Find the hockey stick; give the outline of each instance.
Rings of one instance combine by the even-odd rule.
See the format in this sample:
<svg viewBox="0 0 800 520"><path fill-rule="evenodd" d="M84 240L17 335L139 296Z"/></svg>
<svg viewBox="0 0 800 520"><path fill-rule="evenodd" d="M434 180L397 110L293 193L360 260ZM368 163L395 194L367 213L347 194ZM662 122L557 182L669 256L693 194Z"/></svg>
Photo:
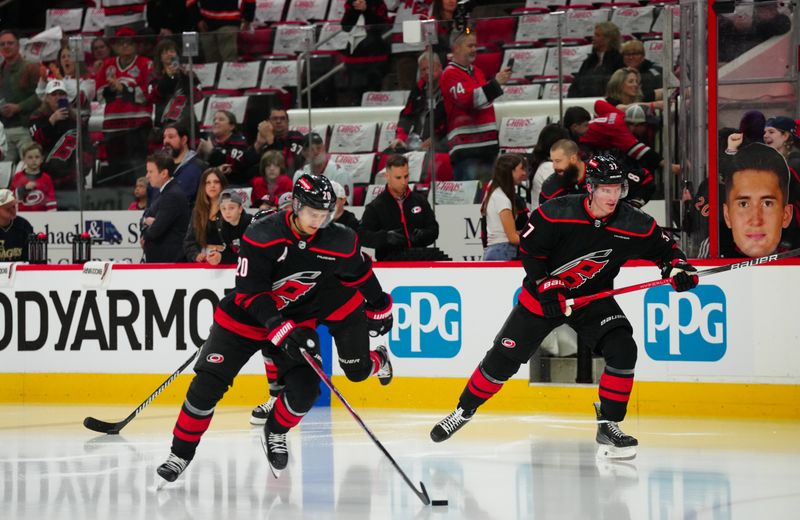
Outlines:
<svg viewBox="0 0 800 520"><path fill-rule="evenodd" d="M140 405L127 417L122 421L115 423L105 422L92 417L86 417L83 422L84 426L93 431L106 434L116 434L131 421L171 383L184 370L192 363L199 353L199 349L192 354L190 358L186 361Z"/></svg>
<svg viewBox="0 0 800 520"><path fill-rule="evenodd" d="M420 481L421 491L416 488L409 478L382 444L366 425L360 417L348 403L321 368L317 364L312 356L305 349L300 349L303 356L306 361L321 379L343 404L350 414L363 429L377 446L389 460L405 481L412 489L424 505L430 505L431 501L425 488L424 484Z"/></svg>
<svg viewBox="0 0 800 520"><path fill-rule="evenodd" d="M669 284L674 280L670 277L636 284L621 288L602 291L592 295L581 296L571 299L566 300L566 304L569 308L575 305L583 305L592 301L608 297L663 285ZM700 277L743 268L770 263L782 259L794 257L800 255L800 248L764 256L712 268L706 270L698 271L697 276Z"/></svg>

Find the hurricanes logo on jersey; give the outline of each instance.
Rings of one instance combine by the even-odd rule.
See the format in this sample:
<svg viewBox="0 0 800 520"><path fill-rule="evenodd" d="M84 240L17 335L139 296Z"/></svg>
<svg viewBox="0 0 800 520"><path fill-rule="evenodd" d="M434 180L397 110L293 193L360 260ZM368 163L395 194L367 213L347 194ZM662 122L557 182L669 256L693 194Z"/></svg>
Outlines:
<svg viewBox="0 0 800 520"><path fill-rule="evenodd" d="M576 288L595 276L608 262L608 258L612 252L612 249L593 252L570 261L553 271L552 275L557 277L564 281L570 289Z"/></svg>
<svg viewBox="0 0 800 520"><path fill-rule="evenodd" d="M282 309L301 298L312 290L317 284L316 280L322 273L318 271L301 271L293 274L287 277L273 283L272 290L270 295L275 302L278 309Z"/></svg>

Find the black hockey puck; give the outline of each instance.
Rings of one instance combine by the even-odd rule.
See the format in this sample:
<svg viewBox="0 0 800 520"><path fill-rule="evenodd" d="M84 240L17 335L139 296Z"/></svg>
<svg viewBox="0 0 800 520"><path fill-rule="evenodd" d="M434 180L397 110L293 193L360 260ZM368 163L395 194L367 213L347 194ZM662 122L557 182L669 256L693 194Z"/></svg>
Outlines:
<svg viewBox="0 0 800 520"><path fill-rule="evenodd" d="M432 500L431 503L432 506L448 506L448 500Z"/></svg>

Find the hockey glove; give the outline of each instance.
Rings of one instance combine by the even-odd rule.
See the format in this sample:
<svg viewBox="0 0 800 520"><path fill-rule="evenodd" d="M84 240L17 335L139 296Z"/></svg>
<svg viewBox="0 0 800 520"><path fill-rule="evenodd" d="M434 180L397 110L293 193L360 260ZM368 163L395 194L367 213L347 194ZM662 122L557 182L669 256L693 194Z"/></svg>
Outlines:
<svg viewBox="0 0 800 520"><path fill-rule="evenodd" d="M291 359L300 363L305 363L305 359L300 352L300 348L304 349L321 364L321 357L319 351L319 339L315 330L307 327L298 327L293 321L289 320L284 322L279 326L272 330L268 336L269 340Z"/></svg>
<svg viewBox="0 0 800 520"><path fill-rule="evenodd" d="M565 282L558 278L547 278L537 285L536 289L537 293L537 298L542 308L543 314L546 318L555 318L571 315L571 310L566 304L567 287Z"/></svg>
<svg viewBox="0 0 800 520"><path fill-rule="evenodd" d="M662 271L662 278L672 278L671 284L675 291L681 292L690 290L698 285L699 280L697 274L697 270L690 264L684 260L676 259L669 264L665 265Z"/></svg>
<svg viewBox="0 0 800 520"><path fill-rule="evenodd" d="M367 325L370 337L376 337L387 334L393 326L392 303L391 295L384 293L381 301L374 305L367 302L365 305L365 314L368 320Z"/></svg>

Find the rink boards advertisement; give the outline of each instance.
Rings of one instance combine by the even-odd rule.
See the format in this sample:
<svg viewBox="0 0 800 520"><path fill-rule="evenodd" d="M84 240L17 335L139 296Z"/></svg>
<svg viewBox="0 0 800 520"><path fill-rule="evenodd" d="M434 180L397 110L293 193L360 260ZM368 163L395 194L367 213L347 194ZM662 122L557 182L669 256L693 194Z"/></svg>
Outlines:
<svg viewBox="0 0 800 520"><path fill-rule="evenodd" d="M158 268L98 262L87 265L83 272L73 266L17 266L9 272L9 264L0 265L0 311L4 316L0 339L0 373L31 373L160 374L172 372L207 337L214 305L235 284L232 268ZM703 278L699 287L688 293L675 293L667 285L627 294L617 299L632 325L639 350L636 375L638 381L659 381L800 384L800 351L797 347L800 328L794 309L792 288L800 281L800 265L778 265L735 270ZM376 267L377 276L394 300L394 329L381 339L390 348L397 378L467 378L488 349L512 307L524 271L515 264L463 264ZM619 287L659 278L655 266L624 267L616 282ZM255 355L242 373L264 374L260 358ZM514 378L526 380L528 372L524 367ZM334 362L334 374L342 373Z"/></svg>

